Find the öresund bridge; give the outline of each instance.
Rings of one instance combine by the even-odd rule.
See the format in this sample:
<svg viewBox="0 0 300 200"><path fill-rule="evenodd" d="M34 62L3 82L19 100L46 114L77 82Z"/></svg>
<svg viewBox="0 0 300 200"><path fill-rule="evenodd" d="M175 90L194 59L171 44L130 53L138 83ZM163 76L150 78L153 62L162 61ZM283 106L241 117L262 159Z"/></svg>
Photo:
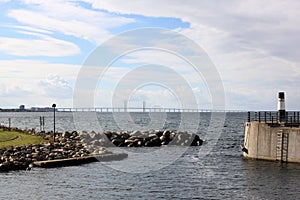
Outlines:
<svg viewBox="0 0 300 200"><path fill-rule="evenodd" d="M85 107L79 108L61 108L57 107L55 111L64 112L176 112L180 113L187 112L191 112L195 113L200 112L198 113L205 112L248 112L244 110L224 110L210 109L206 109L186 108L160 108L134 107L130 107L126 108L122 107L94 107L89 108Z"/></svg>

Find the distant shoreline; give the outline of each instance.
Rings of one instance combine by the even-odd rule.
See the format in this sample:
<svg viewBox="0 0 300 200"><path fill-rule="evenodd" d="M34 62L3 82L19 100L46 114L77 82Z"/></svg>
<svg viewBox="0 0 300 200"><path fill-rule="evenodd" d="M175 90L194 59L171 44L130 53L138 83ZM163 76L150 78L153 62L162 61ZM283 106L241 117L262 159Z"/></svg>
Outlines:
<svg viewBox="0 0 300 200"><path fill-rule="evenodd" d="M10 109L1 109L0 107L0 112L53 112L53 108L39 108L23 109L16 108ZM57 109L54 110L57 111Z"/></svg>
<svg viewBox="0 0 300 200"><path fill-rule="evenodd" d="M155 111L143 111L133 110L134 111L125 110L127 111L114 109L110 108L109 110L102 109L104 110L84 108L75 109L69 108L57 108L56 107L55 112L89 112L108 113L127 113L125 112L132 113L246 113L250 111L240 110L210 110L190 111L184 111L186 110L180 111L182 110L170 111L172 110L159 111L153 110ZM0 107L0 113L3 112L50 112L54 112L53 108L49 108L29 109L24 109L24 110L16 108L14 109L1 109ZM277 112L275 111L269 111L272 112ZM256 111L252 111L250 112L254 112Z"/></svg>

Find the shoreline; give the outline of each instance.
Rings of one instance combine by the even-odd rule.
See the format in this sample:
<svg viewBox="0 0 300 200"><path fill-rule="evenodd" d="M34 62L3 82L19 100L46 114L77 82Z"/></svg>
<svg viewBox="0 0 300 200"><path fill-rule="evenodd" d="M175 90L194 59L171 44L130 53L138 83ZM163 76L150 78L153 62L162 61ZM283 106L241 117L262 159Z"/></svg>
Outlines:
<svg viewBox="0 0 300 200"><path fill-rule="evenodd" d="M107 131L99 133L82 131L80 132L75 131L71 132L56 133L55 142L53 140L53 132L37 132L33 129L27 130L23 130L16 128L11 128L0 126L4 131L13 131L35 136L39 136L44 139L48 143L33 144L18 146L12 146L4 148L0 148L0 171L23 170L29 170L33 167L42 167L46 168L51 167L58 167L76 165L92 162L101 161L116 161L124 159L128 157L128 154L124 153L114 153L107 150L110 147L126 147L130 148L135 147L139 148L148 147L156 147L169 145L182 146L201 146L203 142L198 135L185 132L179 132L167 130L137 131L125 131L121 132Z"/></svg>
<svg viewBox="0 0 300 200"><path fill-rule="evenodd" d="M127 158L128 154L115 154L106 150L105 148L101 148L101 151L99 151L99 155L92 155L90 151L86 148L82 142L78 132L75 131L71 132L58 133L59 137L56 137L56 143L51 140L53 136L53 132L37 132L33 129L29 130L23 130L16 128L9 128L2 125L0 128L6 131L13 131L22 133L30 135L39 136L49 142L48 143L36 144L32 144L17 146L12 146L8 147L0 148L0 172L4 172L18 170L29 170L33 167L60 167L65 166L78 165L91 162L102 161L108 161L119 160Z"/></svg>

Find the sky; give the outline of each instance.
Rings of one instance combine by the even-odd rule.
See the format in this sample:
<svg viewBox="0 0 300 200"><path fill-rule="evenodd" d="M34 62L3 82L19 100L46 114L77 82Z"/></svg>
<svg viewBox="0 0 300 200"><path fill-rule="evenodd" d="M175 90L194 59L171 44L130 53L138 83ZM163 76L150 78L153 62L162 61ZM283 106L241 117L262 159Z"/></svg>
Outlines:
<svg viewBox="0 0 300 200"><path fill-rule="evenodd" d="M286 91L286 110L300 110L300 87L300 27L298 21L300 17L300 1L294 0L276 1L240 0L190 0L185 2L178 0L133 0L124 2L120 0L72 0L68 1L54 0L50 1L34 0L0 0L0 108L15 108L24 103L25 107L51 106L54 101L58 107L77 107L81 106L94 107L122 107L124 102L133 107L141 106L144 100L148 107L166 107L239 110L277 110L277 92Z"/></svg>

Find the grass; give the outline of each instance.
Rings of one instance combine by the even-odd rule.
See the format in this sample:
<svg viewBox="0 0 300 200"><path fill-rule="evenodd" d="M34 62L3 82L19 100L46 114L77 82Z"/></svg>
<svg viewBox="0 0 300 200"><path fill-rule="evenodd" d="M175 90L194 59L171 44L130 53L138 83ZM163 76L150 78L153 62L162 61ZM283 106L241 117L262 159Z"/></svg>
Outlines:
<svg viewBox="0 0 300 200"><path fill-rule="evenodd" d="M35 136L23 133L12 131L3 131L3 129L0 129L0 148L4 148L12 146L19 146L33 144L37 144L50 142L48 140L44 140L43 138L39 136Z"/></svg>

